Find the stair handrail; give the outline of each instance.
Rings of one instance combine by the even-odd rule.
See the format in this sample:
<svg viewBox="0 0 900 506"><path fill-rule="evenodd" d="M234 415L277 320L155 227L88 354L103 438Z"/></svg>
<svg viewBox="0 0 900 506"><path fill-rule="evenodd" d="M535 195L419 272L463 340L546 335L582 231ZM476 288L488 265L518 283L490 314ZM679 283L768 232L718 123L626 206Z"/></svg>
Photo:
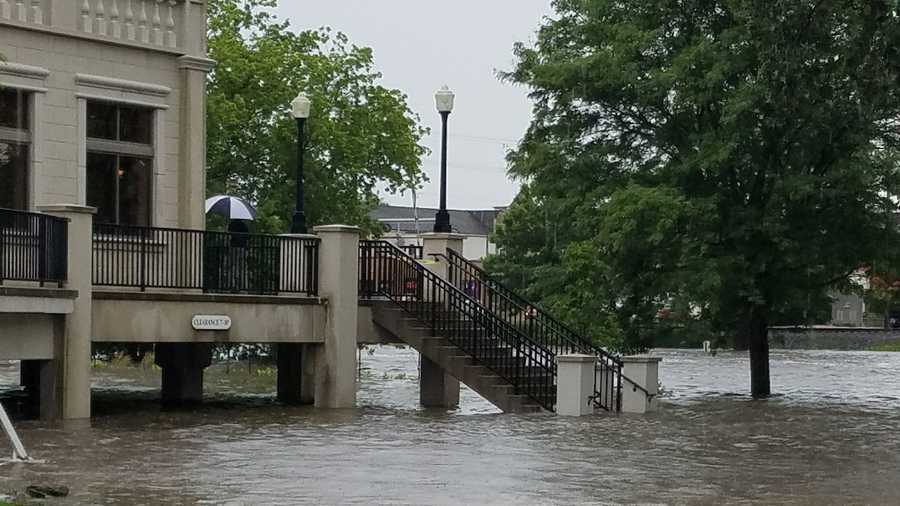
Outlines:
<svg viewBox="0 0 900 506"><path fill-rule="evenodd" d="M511 289L479 266L464 257L452 249L447 248L447 256L439 253L431 255L446 258L451 267L459 269L458 264L462 264L469 268L480 277L480 281L518 306L520 310L525 311L534 310L536 314L551 324L551 330L555 330L573 346L618 366L622 365L621 359L612 353L590 341L550 314L538 305L529 301ZM552 325L558 328L552 329Z"/></svg>
<svg viewBox="0 0 900 506"><path fill-rule="evenodd" d="M529 336L504 320L449 282L428 269L404 251L388 241L378 240L361 240L360 245L360 281L363 282L368 270L363 264L366 260L363 250L380 248L391 252L395 260L402 262L406 274L414 273L430 283L432 288L431 307L436 300L437 287L448 294L447 302L454 300L465 301L453 309L472 318L472 322L483 327L487 324L499 330L494 337L515 350L528 352L520 358L530 359L532 364L549 373L549 380L534 392L533 385L522 385L520 379L536 379L532 376L521 378L514 375L510 376L504 368L494 368L478 357L478 343L472 342L468 344L475 346L475 350L466 349L465 344L456 344L465 352L511 383L517 391L523 393L546 409L554 411L553 403L546 400L550 393L555 394L555 385L553 380L557 374L557 367L554 353L546 347L536 342ZM409 302L419 303L426 302L422 293L411 296L380 292L379 288L370 293L361 286L360 293L384 295L427 324L431 324L433 330L437 331L436 312L432 308L429 322L425 321L410 308ZM393 276L388 276L387 282L402 285L407 279L400 280L398 274L404 274L396 271ZM516 361L516 369L521 369ZM416 287L417 291L425 287ZM487 320L479 324L478 320ZM402 287L398 292L404 293ZM488 350L482 346L481 351Z"/></svg>

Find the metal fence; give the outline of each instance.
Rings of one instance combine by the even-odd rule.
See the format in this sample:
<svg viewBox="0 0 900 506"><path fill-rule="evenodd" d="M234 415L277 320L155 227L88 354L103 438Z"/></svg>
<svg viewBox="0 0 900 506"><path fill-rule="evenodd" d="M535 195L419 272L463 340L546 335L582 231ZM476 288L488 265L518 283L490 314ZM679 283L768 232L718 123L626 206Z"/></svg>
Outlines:
<svg viewBox="0 0 900 506"><path fill-rule="evenodd" d="M131 287L142 289L196 289L211 293L262 294L274 295L284 293L318 295L318 271L319 239L310 238L166 228L95 224L93 242L93 284L99 286Z"/></svg>
<svg viewBox="0 0 900 506"><path fill-rule="evenodd" d="M7 209L0 209L0 285L5 281L20 281L35 282L43 286L47 283L53 283L61 287L67 280L67 269L68 223L66 219L44 214Z"/></svg>
<svg viewBox="0 0 900 506"><path fill-rule="evenodd" d="M447 281L439 277L396 246L384 241L360 241L359 268L359 297L386 297L430 329L437 336L444 337L477 362L507 380L514 388L514 393L526 395L546 409L553 411L556 397L555 382L557 371L555 357L551 351L528 338L525 334L472 299Z"/></svg>
<svg viewBox="0 0 900 506"><path fill-rule="evenodd" d="M552 351L555 356L570 354L589 354L597 357L597 374L595 378L595 390L594 401L597 406L610 411L620 411L621 405L622 371L623 365L620 358L582 336L538 306L530 302L454 250L448 249L445 257L448 262L448 278L450 283L480 303L493 313L521 331L531 339Z"/></svg>

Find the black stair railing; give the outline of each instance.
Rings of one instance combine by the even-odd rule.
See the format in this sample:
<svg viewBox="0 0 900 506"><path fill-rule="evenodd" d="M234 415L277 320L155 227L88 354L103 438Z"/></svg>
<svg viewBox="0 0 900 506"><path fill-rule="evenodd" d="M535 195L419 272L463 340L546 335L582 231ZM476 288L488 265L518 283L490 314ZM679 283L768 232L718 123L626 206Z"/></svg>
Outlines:
<svg viewBox="0 0 900 506"><path fill-rule="evenodd" d="M622 363L618 357L582 336L539 307L519 295L481 268L452 249L448 249L445 258L448 263L448 278L451 283L469 296L478 301L491 312L525 333L530 339L551 350L554 355L577 354L595 355L598 359L593 402L597 406L610 411L621 411Z"/></svg>
<svg viewBox="0 0 900 506"><path fill-rule="evenodd" d="M447 281L432 272L397 247L385 241L360 241L359 256L359 293L362 298L385 297L399 306L439 336L447 339L480 364L488 368L511 384L517 394L525 395L546 409L554 411L556 367L555 356L551 350L533 341L509 322L497 316Z"/></svg>

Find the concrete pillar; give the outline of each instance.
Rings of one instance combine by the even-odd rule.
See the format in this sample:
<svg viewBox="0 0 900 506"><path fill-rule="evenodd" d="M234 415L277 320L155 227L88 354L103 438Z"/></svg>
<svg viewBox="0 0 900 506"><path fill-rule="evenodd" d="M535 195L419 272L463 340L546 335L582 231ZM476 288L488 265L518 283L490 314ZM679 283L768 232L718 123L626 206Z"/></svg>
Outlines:
<svg viewBox="0 0 900 506"><path fill-rule="evenodd" d="M592 355L585 355L574 354L570 355L561 355L557 357L558 370L556 410L558 415L567 416L582 416L592 414L594 410L591 398L594 394L595 371L597 358Z"/></svg>
<svg viewBox="0 0 900 506"><path fill-rule="evenodd" d="M422 356L420 360L420 402L423 407L432 407L453 408L458 406L460 394L460 384L456 378L446 373L436 364ZM447 261L443 256L430 256L434 254L446 256L448 248L462 254L464 235L449 233L429 233L423 235L423 255L425 262L425 266L439 277L455 283L459 280L452 280L450 274ZM427 296L430 292L426 286L425 292Z"/></svg>
<svg viewBox="0 0 900 506"><path fill-rule="evenodd" d="M162 404L175 405L197 403L202 401L203 393L203 369L211 364L212 350L212 343L157 343L155 351L155 364L162 368Z"/></svg>
<svg viewBox="0 0 900 506"><path fill-rule="evenodd" d="M276 345L277 377L277 397L280 402L294 405L301 404L302 375L303 355L303 345L299 343L281 343Z"/></svg>
<svg viewBox="0 0 900 506"><path fill-rule="evenodd" d="M357 351L359 228L341 225L316 226L314 230L321 239L319 262L319 295L326 300L327 313L324 344L315 349L315 406L327 408L354 408L356 401Z"/></svg>
<svg viewBox="0 0 900 506"><path fill-rule="evenodd" d="M448 233L429 233L422 235L423 243L423 256L426 261L436 258L439 259L435 263L427 262L424 264L433 272L442 278L448 280L448 268L447 263L443 258L430 256L433 254L446 255L448 247L461 255L463 251L463 242L466 236L460 234Z"/></svg>
<svg viewBox="0 0 900 506"><path fill-rule="evenodd" d="M657 410L658 405L658 369L661 357L639 356L629 356L623 358L622 411L629 413L644 413Z"/></svg>
<svg viewBox="0 0 900 506"><path fill-rule="evenodd" d="M442 367L420 354L420 376L419 380L420 392L420 402L423 407L430 408L455 408L459 406L460 390L460 382L454 377L445 373Z"/></svg>
<svg viewBox="0 0 900 506"><path fill-rule="evenodd" d="M300 372L301 376L300 387L300 404L305 405L310 405L314 404L315 398L316 373L315 362L316 355L314 350L319 345L303 344L301 354L301 368Z"/></svg>
<svg viewBox="0 0 900 506"><path fill-rule="evenodd" d="M78 292L73 312L66 317L55 354L61 361L58 379L62 408L61 416L65 419L89 419L91 414L90 369L92 321L92 234L93 217L97 208L75 205L50 205L38 207L39 211L68 219L68 278L66 288Z"/></svg>
<svg viewBox="0 0 900 506"><path fill-rule="evenodd" d="M206 196L206 122L206 88L207 76L216 63L212 60L194 56L183 56L178 59L182 75L181 104L181 130L176 137L180 139L178 178L178 222L181 227L197 229L205 229L205 215L204 204Z"/></svg>

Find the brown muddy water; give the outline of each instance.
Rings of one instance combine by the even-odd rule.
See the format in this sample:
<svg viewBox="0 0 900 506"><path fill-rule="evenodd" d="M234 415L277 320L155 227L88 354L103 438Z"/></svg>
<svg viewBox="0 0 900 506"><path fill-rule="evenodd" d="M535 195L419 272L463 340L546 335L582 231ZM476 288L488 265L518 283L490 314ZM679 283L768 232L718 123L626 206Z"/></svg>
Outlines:
<svg viewBox="0 0 900 506"><path fill-rule="evenodd" d="M644 416L597 416L575 419L543 415L504 415L469 390L464 391L459 411L423 410L417 406L417 354L385 346L363 355L358 409L332 411L283 407L273 403L274 375L266 370L249 378L243 366L217 366L208 376L206 405L191 411L160 411L158 404L158 370L110 368L94 370L95 416L90 427L64 427L35 422L16 422L29 452L45 464L0 464L0 493L32 483L61 483L72 488L72 496L47 504L810 504L900 504L900 354L807 351L773 352L773 387L781 395L763 402L746 398L748 362L745 354L662 350L661 379L667 394L660 412ZM0 392L17 384L17 365L0 366Z"/></svg>

